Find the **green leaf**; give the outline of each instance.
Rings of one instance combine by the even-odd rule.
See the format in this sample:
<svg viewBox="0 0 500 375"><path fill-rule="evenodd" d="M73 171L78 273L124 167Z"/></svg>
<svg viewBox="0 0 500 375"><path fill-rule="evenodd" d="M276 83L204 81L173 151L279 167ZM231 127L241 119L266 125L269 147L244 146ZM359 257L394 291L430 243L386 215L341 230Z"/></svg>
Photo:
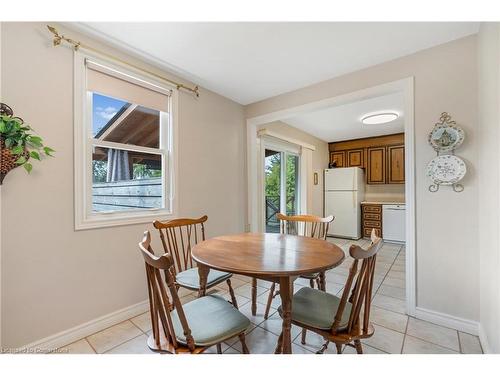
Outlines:
<svg viewBox="0 0 500 375"><path fill-rule="evenodd" d="M35 151L31 151L30 154L31 157L35 159L40 161L41 159L39 153Z"/></svg>
<svg viewBox="0 0 500 375"><path fill-rule="evenodd" d="M0 120L0 133L4 133L6 130L6 125L4 121L2 120Z"/></svg>
<svg viewBox="0 0 500 375"><path fill-rule="evenodd" d="M7 138L6 140L5 138L5 144L6 148L9 148L10 150L11 145L12 147L13 141L11 138Z"/></svg>
<svg viewBox="0 0 500 375"><path fill-rule="evenodd" d="M16 164L21 165L27 162L27 159L23 156L20 157L16 160Z"/></svg>
<svg viewBox="0 0 500 375"><path fill-rule="evenodd" d="M54 156L51 154L56 151L49 147L43 147L43 149L45 153L48 156L52 156L50 157Z"/></svg>
<svg viewBox="0 0 500 375"><path fill-rule="evenodd" d="M29 174L31 172L33 167L31 163L26 163L23 165L25 169Z"/></svg>
<svg viewBox="0 0 500 375"><path fill-rule="evenodd" d="M11 153L15 155L19 155L19 154L23 153L24 149L21 145L17 144L19 145L17 146L13 148L12 147Z"/></svg>

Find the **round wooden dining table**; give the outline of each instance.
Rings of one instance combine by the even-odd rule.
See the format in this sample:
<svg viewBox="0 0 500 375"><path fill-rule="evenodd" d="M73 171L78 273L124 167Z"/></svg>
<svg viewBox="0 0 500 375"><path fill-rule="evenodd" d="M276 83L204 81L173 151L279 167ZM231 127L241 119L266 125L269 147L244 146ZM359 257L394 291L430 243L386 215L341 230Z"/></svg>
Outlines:
<svg viewBox="0 0 500 375"><path fill-rule="evenodd" d="M324 240L301 236L269 233L242 233L217 237L201 242L192 248L192 258L197 262L200 280L200 296L205 295L207 278L210 268L214 269L279 283L283 323L282 328L283 337L282 344L282 353L291 353L291 317L294 280L301 275L324 271L337 266L343 262L345 256L343 250L336 245ZM255 284L253 284L253 293L255 293ZM255 307L251 306L254 313Z"/></svg>

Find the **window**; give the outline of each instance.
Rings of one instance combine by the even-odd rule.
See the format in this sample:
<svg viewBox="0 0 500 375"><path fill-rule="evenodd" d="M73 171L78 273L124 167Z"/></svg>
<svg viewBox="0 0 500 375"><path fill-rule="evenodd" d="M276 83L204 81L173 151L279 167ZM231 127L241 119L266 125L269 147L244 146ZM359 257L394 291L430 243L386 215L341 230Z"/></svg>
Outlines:
<svg viewBox="0 0 500 375"><path fill-rule="evenodd" d="M145 75L77 51L75 58L75 229L81 229L146 222L158 217L175 214L175 202L173 197L174 187L175 156L173 152L175 130L173 111L176 93L170 86Z"/></svg>

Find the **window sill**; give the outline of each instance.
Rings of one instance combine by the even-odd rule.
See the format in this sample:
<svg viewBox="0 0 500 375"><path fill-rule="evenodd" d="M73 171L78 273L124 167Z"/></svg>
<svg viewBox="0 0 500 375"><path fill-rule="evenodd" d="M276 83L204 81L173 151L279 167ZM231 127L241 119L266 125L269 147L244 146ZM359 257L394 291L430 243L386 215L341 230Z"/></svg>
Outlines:
<svg viewBox="0 0 500 375"><path fill-rule="evenodd" d="M135 213L127 212L127 214L119 213L106 213L94 215L75 222L75 231L104 228L110 227L130 225L147 223L151 223L155 220L168 220L176 217L173 212L166 210L153 210L149 211L144 211Z"/></svg>

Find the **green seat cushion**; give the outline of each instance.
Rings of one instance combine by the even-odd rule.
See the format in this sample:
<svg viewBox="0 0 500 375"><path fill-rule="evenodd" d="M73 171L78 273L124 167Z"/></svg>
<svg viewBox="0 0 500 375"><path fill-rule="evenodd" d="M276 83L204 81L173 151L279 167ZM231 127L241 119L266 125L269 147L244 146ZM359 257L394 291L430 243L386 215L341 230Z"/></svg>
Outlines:
<svg viewBox="0 0 500 375"><path fill-rule="evenodd" d="M194 289L198 290L200 286L198 270L196 266L195 268L191 268L181 272L176 275L176 283L187 288ZM229 279L232 275L231 273L223 272L211 269L208 275L207 280L207 289L225 280Z"/></svg>
<svg viewBox="0 0 500 375"><path fill-rule="evenodd" d="M250 326L250 321L246 316L241 313L222 297L215 295L211 295L196 299L183 305L183 309L196 346L209 346L225 340L245 331ZM186 340L184 335L182 326L178 317L176 309L172 313L172 321L176 337L179 342L186 344Z"/></svg>
<svg viewBox="0 0 500 375"><path fill-rule="evenodd" d="M292 320L315 328L327 330L331 329L341 300L336 296L320 290L304 287L294 294L292 302ZM348 324L350 312L352 307L351 303L347 302L345 306L339 328L345 328Z"/></svg>

